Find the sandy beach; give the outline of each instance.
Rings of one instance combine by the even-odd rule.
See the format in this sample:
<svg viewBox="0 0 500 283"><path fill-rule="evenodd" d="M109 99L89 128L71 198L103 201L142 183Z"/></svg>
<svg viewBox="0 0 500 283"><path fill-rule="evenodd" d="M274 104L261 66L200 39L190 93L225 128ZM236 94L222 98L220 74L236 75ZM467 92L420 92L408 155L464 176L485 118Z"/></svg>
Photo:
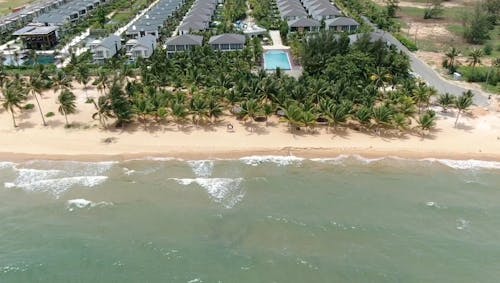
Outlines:
<svg viewBox="0 0 500 283"><path fill-rule="evenodd" d="M368 157L395 156L409 158L436 158L459 159L500 160L500 112L496 101L488 108L475 108L461 118L458 127L454 128L455 114L453 109L444 114L437 108L439 116L436 129L424 138L416 134L407 134L403 136L379 136L373 133L365 133L352 130L329 131L323 127L317 127L316 132L299 131L291 134L286 123L280 123L276 117L267 123L245 123L228 116L222 118L218 125L210 127L197 127L189 123L182 127L172 123L165 123L161 126L146 127L138 123L123 129L110 128L106 130L100 129L98 121L92 119L93 105L85 103L85 93L80 86L75 86L74 92L78 95L78 114L69 116L69 120L78 126L68 129L64 127L64 117L57 112L56 96L50 91L43 94L42 105L44 113L55 112L55 116L47 118L48 126L43 127L38 109L17 113L18 129L13 128L11 117L4 109L0 110L0 160L48 159L95 160L119 160L150 157L171 157L189 159L224 158L233 158L252 155L293 155L303 157L333 157L343 154L357 154ZM88 95L94 97L99 96L95 88L89 88ZM234 127L233 131L228 131L226 126L230 122Z"/></svg>

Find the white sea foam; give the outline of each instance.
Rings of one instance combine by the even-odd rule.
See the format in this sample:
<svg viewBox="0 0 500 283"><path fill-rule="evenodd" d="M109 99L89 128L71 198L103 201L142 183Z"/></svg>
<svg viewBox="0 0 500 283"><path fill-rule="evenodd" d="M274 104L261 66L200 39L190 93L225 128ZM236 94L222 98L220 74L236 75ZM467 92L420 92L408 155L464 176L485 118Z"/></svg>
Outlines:
<svg viewBox="0 0 500 283"><path fill-rule="evenodd" d="M349 158L351 156L342 154L338 156L333 158L314 158L310 159L311 161L316 162L324 163L329 164L341 164L345 162L345 160Z"/></svg>
<svg viewBox="0 0 500 283"><path fill-rule="evenodd" d="M470 221L460 218L456 220L456 229L459 230L464 230L469 228L470 222Z"/></svg>
<svg viewBox="0 0 500 283"><path fill-rule="evenodd" d="M233 207L242 200L245 194L245 190L241 185L243 178L192 178L170 178L180 184L186 186L193 184L196 184L206 190L212 200L223 205L224 207L229 208Z"/></svg>
<svg viewBox="0 0 500 283"><path fill-rule="evenodd" d="M439 163L454 169L468 170L471 169L500 169L500 162L491 161L473 160L474 159L466 160L457 160L443 159L428 158L424 159L421 159L422 161L435 162Z"/></svg>
<svg viewBox="0 0 500 283"><path fill-rule="evenodd" d="M67 201L67 208L69 211L73 211L76 209L89 208L96 207L100 207L112 205L114 204L110 202L100 201L102 202L93 202L89 200L83 199L72 199Z"/></svg>
<svg viewBox="0 0 500 283"><path fill-rule="evenodd" d="M210 160L191 160L193 161L188 161L188 163L191 167L194 173L197 177L210 177L212 174L214 166L214 161Z"/></svg>
<svg viewBox="0 0 500 283"><path fill-rule="evenodd" d="M199 283L203 282L200 278L197 278L187 281L187 283Z"/></svg>
<svg viewBox="0 0 500 283"><path fill-rule="evenodd" d="M51 194L58 199L62 193L75 186L81 186L91 188L101 184L109 177L105 176L77 176L75 177L67 177L39 180L34 179L23 182L15 181L17 182L7 182L3 184L7 188L20 188L26 191L31 192L46 192Z"/></svg>
<svg viewBox="0 0 500 283"><path fill-rule="evenodd" d="M135 170L124 167L123 169L124 173L124 174L129 176L135 173L136 172Z"/></svg>
<svg viewBox="0 0 500 283"><path fill-rule="evenodd" d="M16 164L12 162L0 162L0 169L2 169L11 168L15 166Z"/></svg>
<svg viewBox="0 0 500 283"><path fill-rule="evenodd" d="M264 163L272 163L276 164L280 166L286 166L294 164L301 164L301 163L304 159L304 158L293 156L277 156L270 155L266 156L253 156L243 157L239 160L248 165L255 166L257 166Z"/></svg>

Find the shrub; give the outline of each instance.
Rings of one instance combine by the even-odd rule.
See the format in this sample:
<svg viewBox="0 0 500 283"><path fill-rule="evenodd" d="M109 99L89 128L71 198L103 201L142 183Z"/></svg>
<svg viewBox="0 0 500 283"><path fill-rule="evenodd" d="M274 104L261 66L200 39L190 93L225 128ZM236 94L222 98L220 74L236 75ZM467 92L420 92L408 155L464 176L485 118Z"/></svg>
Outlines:
<svg viewBox="0 0 500 283"><path fill-rule="evenodd" d="M34 109L35 105L34 107L34 104L28 103L30 104L26 104L23 108L25 110L30 110Z"/></svg>
<svg viewBox="0 0 500 283"><path fill-rule="evenodd" d="M486 44L483 49L484 54L487 55L491 55L493 50L493 46L492 48L491 44Z"/></svg>
<svg viewBox="0 0 500 283"><path fill-rule="evenodd" d="M418 49L418 48L415 42L408 38L403 35L399 34L395 34L395 37L405 46L411 51L417 51Z"/></svg>
<svg viewBox="0 0 500 283"><path fill-rule="evenodd" d="M55 116L54 112L49 112L45 114L45 117L49 118Z"/></svg>

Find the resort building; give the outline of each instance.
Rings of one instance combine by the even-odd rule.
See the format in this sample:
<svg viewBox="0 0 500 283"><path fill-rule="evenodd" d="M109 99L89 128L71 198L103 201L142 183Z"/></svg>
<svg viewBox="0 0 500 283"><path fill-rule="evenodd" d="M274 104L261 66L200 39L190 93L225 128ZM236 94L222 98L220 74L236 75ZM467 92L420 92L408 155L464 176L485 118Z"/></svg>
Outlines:
<svg viewBox="0 0 500 283"><path fill-rule="evenodd" d="M158 39L159 37L161 28L165 26L166 21L181 7L185 0L161 0L145 14L140 18L131 26L125 31L125 36L130 39L136 39L147 35L151 35Z"/></svg>
<svg viewBox="0 0 500 283"><path fill-rule="evenodd" d="M299 0L277 0L277 4L281 19L285 21L295 20L298 19L303 18L307 18L308 15L306 11Z"/></svg>
<svg viewBox="0 0 500 283"><path fill-rule="evenodd" d="M61 27L66 24L75 22L81 20L85 18L93 12L97 7L106 3L113 0L74 0L68 2L53 9L49 12L41 15L35 18L33 22L37 23L41 23L46 25L57 26Z"/></svg>
<svg viewBox="0 0 500 283"><path fill-rule="evenodd" d="M356 21L354 19L346 17L337 17L337 18L325 20L325 25L327 30L333 30L341 32L350 32L348 33L356 32L359 28L360 24Z"/></svg>
<svg viewBox="0 0 500 283"><path fill-rule="evenodd" d="M102 64L116 55L121 48L121 38L115 35L111 35L105 38L91 42L88 46L89 50L93 56L93 60L95 64Z"/></svg>
<svg viewBox="0 0 500 283"><path fill-rule="evenodd" d="M31 22L35 18L70 1L71 0L47 0L45 1L41 1L25 6L13 9L13 11L11 14L4 16L0 18L0 33L7 33L19 28Z"/></svg>
<svg viewBox="0 0 500 283"><path fill-rule="evenodd" d="M195 32L202 32L208 30L213 19L216 10L219 3L218 0L196 0L182 21L178 28L178 34L180 35L187 34Z"/></svg>
<svg viewBox="0 0 500 283"><path fill-rule="evenodd" d="M319 21L309 18L302 18L296 20L288 21L288 25L290 32L312 32L319 31L321 24Z"/></svg>
<svg viewBox="0 0 500 283"><path fill-rule="evenodd" d="M125 47L126 51L126 55L129 57L129 61L135 62L139 58L149 58L153 53L157 46L157 42L155 37L151 35L147 35L136 39L131 39L126 42Z"/></svg>
<svg viewBox="0 0 500 283"><path fill-rule="evenodd" d="M170 54L177 52L181 52L191 50L197 46L201 46L203 41L203 37L198 35L187 34L183 34L178 36L172 37L166 40L167 53Z"/></svg>
<svg viewBox="0 0 500 283"><path fill-rule="evenodd" d="M58 27L53 26L35 25L29 25L14 32L13 35L20 37L23 43L25 48L29 49L40 50L45 50L50 49L57 45L58 41Z"/></svg>
<svg viewBox="0 0 500 283"><path fill-rule="evenodd" d="M208 43L213 50L220 51L241 51L245 47L246 39L244 35L239 34L225 33L227 34L222 34L214 36L210 38Z"/></svg>
<svg viewBox="0 0 500 283"><path fill-rule="evenodd" d="M328 19L332 19L336 17L343 16L339 9L332 4L329 0L302 0L302 3L305 8L310 16L314 19L319 21Z"/></svg>

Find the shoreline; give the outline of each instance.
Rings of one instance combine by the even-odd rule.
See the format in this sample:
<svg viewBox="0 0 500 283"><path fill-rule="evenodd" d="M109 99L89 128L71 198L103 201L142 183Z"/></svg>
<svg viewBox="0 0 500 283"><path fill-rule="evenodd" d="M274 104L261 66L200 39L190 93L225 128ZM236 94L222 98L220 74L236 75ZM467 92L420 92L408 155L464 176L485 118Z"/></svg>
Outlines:
<svg viewBox="0 0 500 283"><path fill-rule="evenodd" d="M121 161L133 159L164 158L177 158L187 160L216 159L235 159L251 156L293 156L305 158L335 158L341 155L357 155L368 158L393 157L412 159L439 158L437 159L500 161L500 107L494 104L487 109L477 107L460 117L459 126L454 126L456 114L453 109L445 113L436 109L438 116L435 130L429 133L423 138L415 132L400 134L377 135L372 131L357 131L351 128L340 128L335 131L319 126L313 131L301 131L290 133L287 123L281 123L278 117L271 117L266 124L255 122L246 123L231 116L223 116L218 123L204 127L199 127L191 124L179 125L168 122L151 126L135 123L124 129L111 128L107 130L101 130L98 121L91 119L95 110L93 105L85 103L85 92L81 88L76 88L78 112L68 118L76 126L66 130L64 117L58 114L47 119L48 127L41 126L41 120L37 110L26 111L17 114L18 128L13 128L10 113L0 108L0 161L55 160L96 161ZM51 91L42 96L41 103L44 111L58 113L58 106L54 100L56 95ZM93 88L88 91L89 97L98 97L97 89ZM229 130L225 127L229 122L234 128Z"/></svg>
<svg viewBox="0 0 500 283"><path fill-rule="evenodd" d="M426 151L379 150L375 149L349 148L309 148L288 147L279 149L275 148L261 149L229 150L217 150L213 151L207 150L194 151L148 152L143 152L116 154L43 154L0 152L0 161L7 162L23 162L36 160L53 161L103 162L110 161L122 162L132 160L178 159L181 160L236 160L241 158L254 156L263 157L268 156L285 157L290 156L307 159L324 158L337 158L343 156L359 156L363 158L398 158L412 160L433 159L437 159L461 161L471 160L495 162L500 162L500 153L489 153L485 152L477 153L468 152L470 153Z"/></svg>

